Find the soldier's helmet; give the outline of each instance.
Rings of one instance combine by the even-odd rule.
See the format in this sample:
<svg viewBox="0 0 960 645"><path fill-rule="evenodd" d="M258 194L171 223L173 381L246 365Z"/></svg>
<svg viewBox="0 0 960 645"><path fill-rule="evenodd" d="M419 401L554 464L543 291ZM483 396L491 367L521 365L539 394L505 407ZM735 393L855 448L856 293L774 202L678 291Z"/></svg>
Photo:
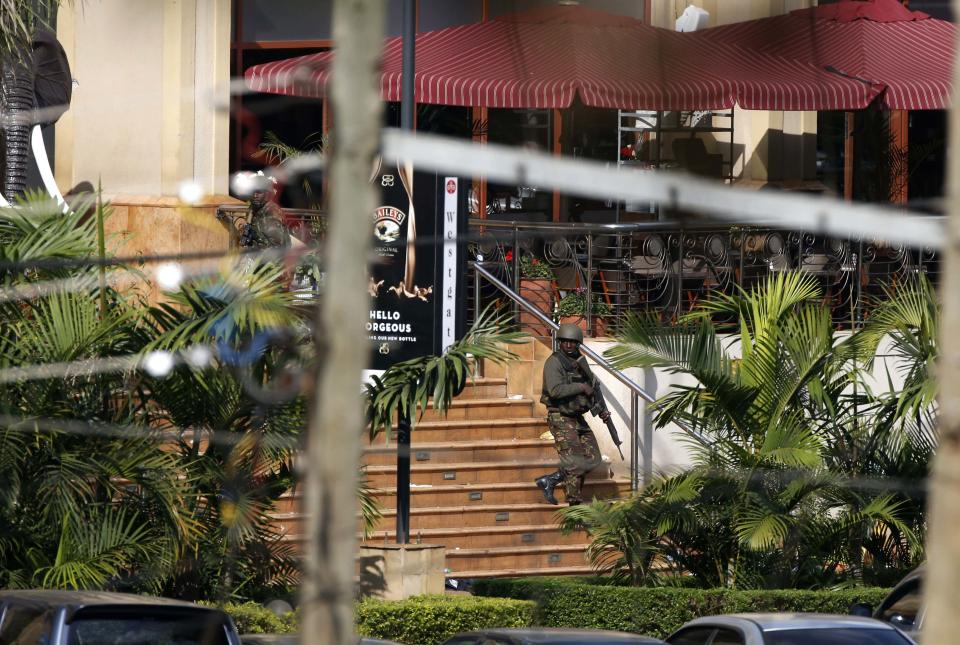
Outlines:
<svg viewBox="0 0 960 645"><path fill-rule="evenodd" d="M231 189L234 195L242 199L248 199L252 196L254 192L262 192L272 196L276 191L277 181L274 177L264 174L262 170L255 173L250 171L241 171L234 174L231 179Z"/></svg>
<svg viewBox="0 0 960 645"><path fill-rule="evenodd" d="M583 332L577 325L569 323L561 324L556 334L557 341L564 340L570 340L579 343L583 343Z"/></svg>

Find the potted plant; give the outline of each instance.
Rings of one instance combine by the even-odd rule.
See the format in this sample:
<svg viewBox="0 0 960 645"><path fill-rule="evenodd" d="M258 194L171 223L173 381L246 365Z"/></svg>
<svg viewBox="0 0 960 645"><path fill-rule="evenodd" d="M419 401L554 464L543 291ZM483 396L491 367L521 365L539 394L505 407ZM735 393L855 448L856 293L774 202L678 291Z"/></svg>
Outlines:
<svg viewBox="0 0 960 645"><path fill-rule="evenodd" d="M569 292L558 302L555 313L555 318L561 324L570 323L578 325L586 334L587 330L587 298L586 289L579 288ZM592 294L592 303L590 312L592 324L592 337L606 336L607 318L612 315L612 308L596 294Z"/></svg>
<svg viewBox="0 0 960 645"><path fill-rule="evenodd" d="M554 301L553 272L546 262L531 254L519 254L520 283L518 291L521 296L540 310L544 315L549 316L553 309ZM531 313L521 309L520 322L523 329L532 335L544 337L550 336L550 328ZM509 262L514 260L513 251L506 253L505 259Z"/></svg>

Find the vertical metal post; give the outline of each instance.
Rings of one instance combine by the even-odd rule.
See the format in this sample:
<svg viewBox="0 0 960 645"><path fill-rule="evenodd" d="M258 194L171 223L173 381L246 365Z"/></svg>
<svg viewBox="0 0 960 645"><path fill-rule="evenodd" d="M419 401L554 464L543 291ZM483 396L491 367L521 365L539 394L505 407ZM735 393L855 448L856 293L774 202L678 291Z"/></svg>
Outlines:
<svg viewBox="0 0 960 645"><path fill-rule="evenodd" d="M516 293L520 293L520 260L519 231L516 222L513 226L513 288ZM521 324L521 310L518 302L513 301L514 318L519 330ZM509 208L509 200L507 205Z"/></svg>
<svg viewBox="0 0 960 645"><path fill-rule="evenodd" d="M403 0L402 66L401 111L401 130L410 131L414 130L415 108L414 90L415 72L416 11L416 0Z"/></svg>
<svg viewBox="0 0 960 645"><path fill-rule="evenodd" d="M729 138L730 136L729 149L729 182L732 186L734 182L734 166L735 158L734 160L735 150L734 140L735 128L735 108L731 108Z"/></svg>
<svg viewBox="0 0 960 645"><path fill-rule="evenodd" d="M652 423L647 423L648 417L645 406L643 417L644 422L643 427L643 436L640 444L643 450L641 462L643 467L642 477L642 481L645 486L649 485L652 479L653 471L653 430ZM636 432L639 437L640 434L640 422L638 417Z"/></svg>
<svg viewBox="0 0 960 645"><path fill-rule="evenodd" d="M683 313L683 275L684 259L685 237L684 230L679 231L679 240L677 269L677 295L676 314L678 319Z"/></svg>
<svg viewBox="0 0 960 645"><path fill-rule="evenodd" d="M471 322L475 322L479 317L481 309L481 286L480 273L477 267L481 264L478 262L474 264L474 314ZM476 362L476 375L483 378L484 363L482 360Z"/></svg>
<svg viewBox="0 0 960 645"><path fill-rule="evenodd" d="M471 322L475 322L479 317L481 309L481 295L480 291L481 287L480 280L480 273L476 267L479 263L476 263L474 267L474 310Z"/></svg>
<svg viewBox="0 0 960 645"><path fill-rule="evenodd" d="M845 200L852 201L854 194L854 178L855 132L855 113L851 111L845 112L844 125L844 186L843 191Z"/></svg>
<svg viewBox="0 0 960 645"><path fill-rule="evenodd" d="M409 517L410 513L410 453L411 435L409 419L408 415L401 414L398 419L397 440L397 478L396 507L397 512L396 519L396 543L401 544L408 544L410 535Z"/></svg>
<svg viewBox="0 0 960 645"><path fill-rule="evenodd" d="M631 444L630 483L632 492L637 492L639 489L639 460L640 456L639 433L639 418L640 410L638 394L634 391L631 396L631 415L630 422Z"/></svg>
<svg viewBox="0 0 960 645"><path fill-rule="evenodd" d="M593 270L593 234L587 234L587 268L585 280L586 283L585 288L586 306L585 311L588 334L593 334L592 313L592 292Z"/></svg>
<svg viewBox="0 0 960 645"><path fill-rule="evenodd" d="M401 129L405 131L414 131L415 117L414 82L415 70L416 10L416 0L403 0L403 28L401 118ZM396 540L398 544L409 544L410 488L410 425L408 416L401 414L398 418L397 445L396 500ZM413 198L411 185L411 200Z"/></svg>

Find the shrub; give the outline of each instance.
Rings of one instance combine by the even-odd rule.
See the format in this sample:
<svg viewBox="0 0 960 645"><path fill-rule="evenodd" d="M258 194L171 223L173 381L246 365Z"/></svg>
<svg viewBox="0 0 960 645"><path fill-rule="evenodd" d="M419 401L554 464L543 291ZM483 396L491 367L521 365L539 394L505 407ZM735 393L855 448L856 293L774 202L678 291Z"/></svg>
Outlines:
<svg viewBox="0 0 960 645"><path fill-rule="evenodd" d="M556 317L573 316L586 316L587 304L586 290L583 288L577 288L564 296L557 305L555 312ZM593 303L591 310L592 315L597 316L611 316L612 310L608 304L600 298L597 294L593 294L591 299Z"/></svg>
<svg viewBox="0 0 960 645"><path fill-rule="evenodd" d="M625 631L660 637L664 637L692 618L715 614L753 612L809 612L846 614L851 604L861 601L876 606L889 590L877 588L862 588L831 591L695 589L663 587L625 587L609 585L592 585L558 579L531 578L482 580L475 583L473 592L480 596L511 598L536 601L535 624L550 627L593 628Z"/></svg>
<svg viewBox="0 0 960 645"><path fill-rule="evenodd" d="M522 278L537 279L554 279L553 271L545 261L530 255L520 255L520 273Z"/></svg>
<svg viewBox="0 0 960 645"><path fill-rule="evenodd" d="M494 627L524 627L533 624L534 602L501 598L481 598L466 596L420 596L401 601L387 601L372 599L363 600L357 606L357 630L361 635L402 642L408 645L433 645L442 642L453 635L462 632Z"/></svg>
<svg viewBox="0 0 960 645"><path fill-rule="evenodd" d="M272 611L254 602L244 603L226 603L221 608L232 617L240 634L275 634L296 633L298 627L294 612L281 617L276 616Z"/></svg>

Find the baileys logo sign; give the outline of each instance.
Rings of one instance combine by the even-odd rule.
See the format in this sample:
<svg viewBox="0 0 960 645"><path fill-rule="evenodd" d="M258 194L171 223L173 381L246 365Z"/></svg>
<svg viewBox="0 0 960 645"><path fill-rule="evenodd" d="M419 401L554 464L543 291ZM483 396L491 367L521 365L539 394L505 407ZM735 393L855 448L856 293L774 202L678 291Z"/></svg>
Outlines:
<svg viewBox="0 0 960 645"><path fill-rule="evenodd" d="M388 244L394 243L399 240L401 232L401 227L407 215L399 209L391 206L381 206L375 210L374 217L375 219L374 232L377 238L382 242Z"/></svg>

